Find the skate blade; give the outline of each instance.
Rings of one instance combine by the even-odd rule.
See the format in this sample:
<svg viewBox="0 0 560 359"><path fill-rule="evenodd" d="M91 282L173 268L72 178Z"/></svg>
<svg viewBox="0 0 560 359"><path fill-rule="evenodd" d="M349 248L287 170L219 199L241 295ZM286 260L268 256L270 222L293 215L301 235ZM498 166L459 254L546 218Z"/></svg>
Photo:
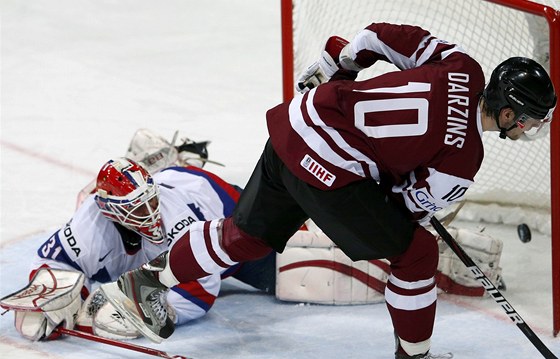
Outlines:
<svg viewBox="0 0 560 359"><path fill-rule="evenodd" d="M127 319L141 334L153 342L158 344L162 342L164 338L161 337L156 334L146 326L137 311L133 301L124 294L119 288L116 282L107 283L100 286L101 291L102 291L107 299L121 315Z"/></svg>

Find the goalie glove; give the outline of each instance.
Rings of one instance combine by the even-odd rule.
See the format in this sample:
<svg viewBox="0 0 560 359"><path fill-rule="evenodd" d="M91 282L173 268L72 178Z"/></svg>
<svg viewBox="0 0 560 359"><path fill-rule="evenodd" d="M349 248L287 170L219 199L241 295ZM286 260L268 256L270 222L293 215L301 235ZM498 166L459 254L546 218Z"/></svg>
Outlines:
<svg viewBox="0 0 560 359"><path fill-rule="evenodd" d="M47 268L40 268L35 274L28 286L1 299L0 306L5 309L15 311L14 322L16 330L25 338L34 341L45 339L54 339L58 335L52 335L55 328L61 325L66 329L73 329L77 315L81 305L80 292L84 283L85 277L81 272Z"/></svg>
<svg viewBox="0 0 560 359"><path fill-rule="evenodd" d="M208 151L207 147L210 143L210 141L195 142L187 138L182 138L177 146L176 142L178 137L178 131L176 131L171 141L168 141L161 136L148 129L139 129L134 135L125 156L143 164L148 169L151 174L158 172L167 167L179 165L182 166L195 166L201 168L208 162L222 166L223 164L208 159Z"/></svg>
<svg viewBox="0 0 560 359"><path fill-rule="evenodd" d="M184 166L193 166L203 168L206 163L210 163L218 165L223 167L226 166L221 163L214 161L208 159L208 151L207 147L210 143L210 141L195 142L185 137L180 145L176 146L178 153L178 157L177 164Z"/></svg>
<svg viewBox="0 0 560 359"><path fill-rule="evenodd" d="M330 81L328 80L350 79L352 80L356 78L358 71L362 69L354 62L349 54L351 50L348 41L338 36L333 36L328 39L322 52L319 60L308 67L298 78L296 82L296 90L301 93L305 93L321 84Z"/></svg>
<svg viewBox="0 0 560 359"><path fill-rule="evenodd" d="M174 144L176 140L178 132L175 133L170 143L161 136L156 134L152 131L147 129L139 129L133 136L125 156L126 157L141 163L147 168L149 172L153 174L169 166L174 165L178 158L178 152Z"/></svg>

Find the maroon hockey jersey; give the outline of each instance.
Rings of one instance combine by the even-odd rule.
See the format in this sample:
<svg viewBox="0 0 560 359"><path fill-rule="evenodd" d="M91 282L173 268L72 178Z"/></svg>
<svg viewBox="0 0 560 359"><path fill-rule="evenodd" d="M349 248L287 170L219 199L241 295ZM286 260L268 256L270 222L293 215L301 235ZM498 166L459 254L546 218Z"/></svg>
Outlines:
<svg viewBox="0 0 560 359"><path fill-rule="evenodd" d="M312 186L325 190L335 189L355 181L373 178L391 191L419 219L461 199L472 182L483 160L482 127L478 106L480 95L484 87L484 76L480 65L458 46L438 39L419 27L381 23L370 25L356 36L349 45L355 62L365 68L380 60L389 61L401 69L364 81L331 81L274 108L267 112L268 129L274 149L292 173Z"/></svg>

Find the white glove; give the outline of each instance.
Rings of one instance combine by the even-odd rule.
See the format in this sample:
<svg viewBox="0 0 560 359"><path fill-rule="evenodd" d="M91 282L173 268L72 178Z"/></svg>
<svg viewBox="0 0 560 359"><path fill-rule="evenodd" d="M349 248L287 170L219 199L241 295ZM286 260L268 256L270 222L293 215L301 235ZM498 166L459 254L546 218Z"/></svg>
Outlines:
<svg viewBox="0 0 560 359"><path fill-rule="evenodd" d="M332 57L324 50L322 53L321 59L308 67L298 78L296 84L296 90L301 93L305 93L323 83L327 82L338 69L338 67Z"/></svg>
<svg viewBox="0 0 560 359"><path fill-rule="evenodd" d="M124 156L141 163L146 167L151 174L153 174L169 166L174 165L177 160L178 154L177 150L174 145L176 139L179 131L175 132L174 136L170 142L161 136L148 129L138 129L134 135Z"/></svg>
<svg viewBox="0 0 560 359"><path fill-rule="evenodd" d="M342 50L348 43L348 41L337 36L333 36L328 39L322 52L319 60L308 67L298 78L296 82L296 90L301 93L305 93L321 84L329 81L338 70L342 69L339 65L339 56Z"/></svg>
<svg viewBox="0 0 560 359"><path fill-rule="evenodd" d="M14 320L15 328L24 338L34 341L45 339L52 339L51 335L56 327L61 325L65 328L72 329L78 312L81 306L80 292L84 282L84 276L81 272L42 268L37 272L28 286L1 299L0 306L15 312Z"/></svg>

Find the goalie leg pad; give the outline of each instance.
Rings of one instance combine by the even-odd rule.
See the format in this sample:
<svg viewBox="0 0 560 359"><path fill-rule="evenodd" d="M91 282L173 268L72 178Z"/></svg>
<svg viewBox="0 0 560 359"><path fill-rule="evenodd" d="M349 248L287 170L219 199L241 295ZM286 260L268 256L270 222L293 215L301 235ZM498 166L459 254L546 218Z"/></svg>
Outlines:
<svg viewBox="0 0 560 359"><path fill-rule="evenodd" d="M490 280L496 284L502 273L502 269L499 264L503 247L503 242L499 239L493 238L486 234L474 232L464 229L448 228L450 233ZM440 256L438 268L438 287L442 290L449 293L470 296L482 296L486 293L484 289L462 262L444 242L440 240L439 247Z"/></svg>
<svg viewBox="0 0 560 359"><path fill-rule="evenodd" d="M298 231L289 241L284 252L277 255L277 278L276 295L279 300L333 305L366 304L383 302L384 298L383 293L387 279L389 268L388 262L382 260L354 262L332 243L324 233L315 233L307 231Z"/></svg>
<svg viewBox="0 0 560 359"><path fill-rule="evenodd" d="M383 260L352 262L323 232L307 231L298 231L289 241L284 252L277 255L277 274L276 295L279 300L322 304L341 305L375 303L385 300L382 294L390 271L388 262ZM503 245L502 241L482 233L477 233L464 229L448 228L450 233L491 280L496 284L502 273L502 269L499 265ZM439 255L438 272L436 278L438 288L448 293L469 296L484 296L485 291L464 265L443 241L439 241Z"/></svg>

